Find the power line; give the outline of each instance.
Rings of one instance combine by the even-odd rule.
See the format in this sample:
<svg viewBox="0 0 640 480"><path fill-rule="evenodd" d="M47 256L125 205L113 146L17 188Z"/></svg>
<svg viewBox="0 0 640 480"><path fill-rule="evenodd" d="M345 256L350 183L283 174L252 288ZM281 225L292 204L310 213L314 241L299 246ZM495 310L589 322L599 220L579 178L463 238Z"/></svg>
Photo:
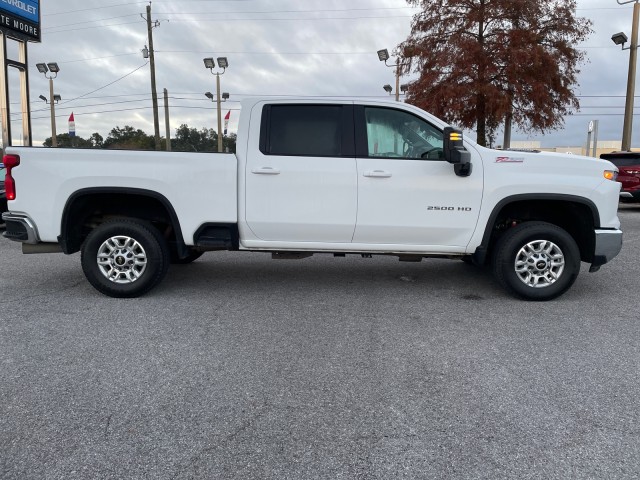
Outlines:
<svg viewBox="0 0 640 480"><path fill-rule="evenodd" d="M82 105L75 106L74 108L82 108L94 106L139 102L147 101L152 96L148 93L133 93L131 94L111 95L90 97L84 96L75 98L94 99L125 98L128 97L146 97L135 100L126 100L111 102ZM210 101L202 98L203 92L176 92L168 97L173 100L202 101ZM298 98L299 95L274 94L270 95L266 94L250 94L246 93L230 92L231 97L250 98L258 97L271 98L285 98L289 97ZM387 98L383 95L304 95L305 98ZM597 109L609 109L624 108L624 105L596 105L590 106L581 105L580 109L586 109L590 108ZM625 98L625 95L579 95L578 98ZM231 99L227 100L232 103L238 103L238 100ZM20 102L11 102L15 105L20 104ZM32 100L32 104L40 103ZM192 96L196 98L189 98L184 96ZM636 98L640 98L639 94ZM18 113L13 114L18 115Z"/></svg>
<svg viewBox="0 0 640 480"><path fill-rule="evenodd" d="M230 54L264 55L371 55L376 53L371 51L353 52L292 52L256 51L234 51L220 50L219 53ZM156 50L156 52L163 53L197 53L201 54L210 53L212 52L209 50L198 51L196 50Z"/></svg>
<svg viewBox="0 0 640 480"><path fill-rule="evenodd" d="M352 20L375 19L411 18L413 15L388 15L386 16L363 16L341 17L318 17L296 18L237 18L231 19L227 18L221 19L218 18L209 20L205 19L198 19L196 23L222 23L240 21L255 22L260 21L264 21L268 22L273 21L305 21L328 20ZM194 23L194 20L182 20L178 19L171 21L178 23Z"/></svg>
<svg viewBox="0 0 640 480"><path fill-rule="evenodd" d="M43 30L43 33L50 35L61 33L65 33L74 31L78 31L91 29L91 30L99 28L104 28L118 26L133 24L139 24L141 21L137 21L133 22L128 22L113 24L98 26L85 27L81 28L69 29L65 29L58 31L53 32L46 29Z"/></svg>
<svg viewBox="0 0 640 480"><path fill-rule="evenodd" d="M42 15L44 17L49 17L97 10L113 8L123 6L133 6L144 5L149 2L144 1L140 2L130 1L132 2L110 4L96 7L87 8L50 13ZM626 7L586 7L582 8L576 8L577 11L617 10L621 10ZM194 2L210 2L214 3L227 2L230 0L181 0L181 3ZM385 9L391 9L412 8L414 7L370 7L372 8L350 9L351 10L362 10ZM171 0L155 0L156 4L168 3L175 4L175 1ZM244 3L255 0L235 0L231 3ZM632 7L627 7L625 8L629 9Z"/></svg>
<svg viewBox="0 0 640 480"><path fill-rule="evenodd" d="M403 15L393 15L391 16L374 16L334 17L297 18L247 18L225 19L202 20L198 20L198 23L221 23L241 21L247 22L282 21L308 21L331 20L356 20L379 19L388 19L411 18L411 16ZM51 35L91 29L114 27L139 23L139 21L134 22L126 22L106 25L76 28L74 29L65 29L57 31L51 31L45 28L42 32ZM172 20L177 23L193 23L192 20L179 20Z"/></svg>
<svg viewBox="0 0 640 480"><path fill-rule="evenodd" d="M111 113L117 113L130 111L134 111L147 110L153 108L150 106L145 107L141 107L122 109L118 109L108 110L93 112L81 112L77 114L86 116L91 115ZM177 105L177 106L171 108L195 109L202 110L210 110L210 107L206 107L186 106ZM50 116L44 116L40 117L32 117L32 120L43 120L50 119ZM58 115L56 111L56 118L62 118L66 117L66 113ZM226 110L236 111L240 111L240 108L229 108ZM66 109L67 112L71 110Z"/></svg>
<svg viewBox="0 0 640 480"><path fill-rule="evenodd" d="M581 98L626 98L626 95L576 95L576 97ZM633 98L640 98L640 95L637 95Z"/></svg>
<svg viewBox="0 0 640 480"><path fill-rule="evenodd" d="M89 58L85 59L79 59L59 62L57 63L61 64L66 64L82 62L112 58L127 56L137 55L140 53L127 53L125 54L119 54L107 56Z"/></svg>
<svg viewBox="0 0 640 480"><path fill-rule="evenodd" d="M108 87L131 75L145 66L149 63L147 62L141 65L130 72L115 80L99 88L62 103L69 103L78 99L86 96Z"/></svg>
<svg viewBox="0 0 640 480"><path fill-rule="evenodd" d="M44 30L47 31L50 29L54 29L78 25L86 25L90 23L96 23L111 20L122 18L131 17L135 16L136 17L139 15L135 14L129 14L127 15L123 15L112 17L86 21L60 25L53 25Z"/></svg>
<svg viewBox="0 0 640 480"><path fill-rule="evenodd" d="M343 55L371 55L372 51L356 51L338 52L316 51L237 51L221 50L220 53L230 55L332 55L336 56ZM128 56L139 55L139 52L133 52L129 53L124 53L105 56L76 59L59 61L58 64L65 64L85 62L113 58ZM161 50L155 49L155 52L162 53L206 54L210 54L211 50ZM579 47L582 48L611 48L605 46L601 47L595 46L590 47ZM614 97L612 96L603 96L606 97Z"/></svg>
<svg viewBox="0 0 640 480"><path fill-rule="evenodd" d="M63 15L88 11L92 11L100 9L104 9L116 7L121 6L128 6L145 4L148 2L128 2L126 3L122 3L107 5L96 7L88 8L58 12L41 15L44 17Z"/></svg>
<svg viewBox="0 0 640 480"><path fill-rule="evenodd" d="M414 10L414 7L370 7L368 8L357 8L335 9L320 9L298 10L271 10L249 11L227 11L205 12L158 12L158 14L169 15L175 16L176 15L211 15L218 16L222 14L269 14L292 13L304 13L343 12L362 11L385 10Z"/></svg>

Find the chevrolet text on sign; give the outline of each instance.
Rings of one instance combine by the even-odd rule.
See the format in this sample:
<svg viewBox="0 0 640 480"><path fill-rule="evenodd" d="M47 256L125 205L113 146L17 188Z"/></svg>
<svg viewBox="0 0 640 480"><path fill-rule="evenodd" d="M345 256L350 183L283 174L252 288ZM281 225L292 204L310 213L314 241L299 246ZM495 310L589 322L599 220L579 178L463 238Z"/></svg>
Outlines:
<svg viewBox="0 0 640 480"><path fill-rule="evenodd" d="M39 6L40 0L0 0L0 31L9 36L13 36L23 40L40 42L40 10Z"/></svg>

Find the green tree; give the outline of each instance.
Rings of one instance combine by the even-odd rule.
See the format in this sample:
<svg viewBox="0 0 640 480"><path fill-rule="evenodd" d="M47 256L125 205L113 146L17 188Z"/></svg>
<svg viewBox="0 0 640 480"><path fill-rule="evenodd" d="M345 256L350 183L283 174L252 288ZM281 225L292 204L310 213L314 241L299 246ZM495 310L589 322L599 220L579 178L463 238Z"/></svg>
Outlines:
<svg viewBox="0 0 640 480"><path fill-rule="evenodd" d="M128 125L121 128L118 126L112 129L106 139L103 143L102 148L111 149L155 150L155 141L153 136L150 136L141 130Z"/></svg>
<svg viewBox="0 0 640 480"><path fill-rule="evenodd" d="M209 152L217 152L217 145L218 137L216 131L212 129L203 128L199 130L192 128L183 123L176 131L175 137L172 141L172 150L176 151ZM234 133L223 136L223 148L225 152L236 152L236 147L237 135Z"/></svg>
<svg viewBox="0 0 640 480"><path fill-rule="evenodd" d="M578 68L586 56L575 47L591 34L591 21L575 16L576 0L407 0L408 4L422 9L414 16L410 36L398 46L403 72L415 71L420 77L409 85L407 101L429 111L453 124L476 129L478 143L483 146L503 121L509 117L523 131L544 131L562 126L564 115L579 107L579 102L572 89L577 83Z"/></svg>
<svg viewBox="0 0 640 480"><path fill-rule="evenodd" d="M69 148L101 148L101 144L96 143L97 139L103 140L102 138L98 133L94 133L88 140L78 136L70 137L68 133L64 133L56 136L57 143L58 147ZM43 143L43 147L52 147L52 137L48 137Z"/></svg>
<svg viewBox="0 0 640 480"><path fill-rule="evenodd" d="M237 133L232 133L225 136L223 138L223 145L226 151L234 153L236 152L237 137Z"/></svg>
<svg viewBox="0 0 640 480"><path fill-rule="evenodd" d="M186 124L182 124L179 128L176 129L175 137L172 141L172 150L177 151L190 152L211 152L215 150L217 143L217 135L213 129L209 129L203 128L200 130L188 127Z"/></svg>
<svg viewBox="0 0 640 480"><path fill-rule="evenodd" d="M93 133L89 139L94 149L95 148L103 148L104 143L104 139L103 138L99 133L95 132L96 133Z"/></svg>

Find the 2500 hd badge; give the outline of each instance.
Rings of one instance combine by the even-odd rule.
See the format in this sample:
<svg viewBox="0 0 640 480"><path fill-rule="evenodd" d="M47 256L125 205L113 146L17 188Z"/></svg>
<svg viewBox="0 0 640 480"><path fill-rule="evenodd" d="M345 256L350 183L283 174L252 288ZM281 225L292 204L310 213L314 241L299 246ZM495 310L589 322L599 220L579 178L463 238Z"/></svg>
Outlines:
<svg viewBox="0 0 640 480"><path fill-rule="evenodd" d="M427 206L427 210L430 211L454 211L469 212L473 211L471 207L457 207L449 206L451 207L445 206Z"/></svg>

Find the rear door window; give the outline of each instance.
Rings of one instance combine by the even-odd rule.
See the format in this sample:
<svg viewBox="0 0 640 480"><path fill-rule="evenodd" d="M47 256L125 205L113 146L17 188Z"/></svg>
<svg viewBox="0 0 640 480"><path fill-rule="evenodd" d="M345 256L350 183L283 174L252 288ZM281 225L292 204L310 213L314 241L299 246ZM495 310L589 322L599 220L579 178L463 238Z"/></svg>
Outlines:
<svg viewBox="0 0 640 480"><path fill-rule="evenodd" d="M332 157L344 156L349 154L345 146L345 131L349 130L345 123L345 110L351 106L335 105L308 105L266 105L263 114L263 120L261 135L261 152L267 155L293 156Z"/></svg>

